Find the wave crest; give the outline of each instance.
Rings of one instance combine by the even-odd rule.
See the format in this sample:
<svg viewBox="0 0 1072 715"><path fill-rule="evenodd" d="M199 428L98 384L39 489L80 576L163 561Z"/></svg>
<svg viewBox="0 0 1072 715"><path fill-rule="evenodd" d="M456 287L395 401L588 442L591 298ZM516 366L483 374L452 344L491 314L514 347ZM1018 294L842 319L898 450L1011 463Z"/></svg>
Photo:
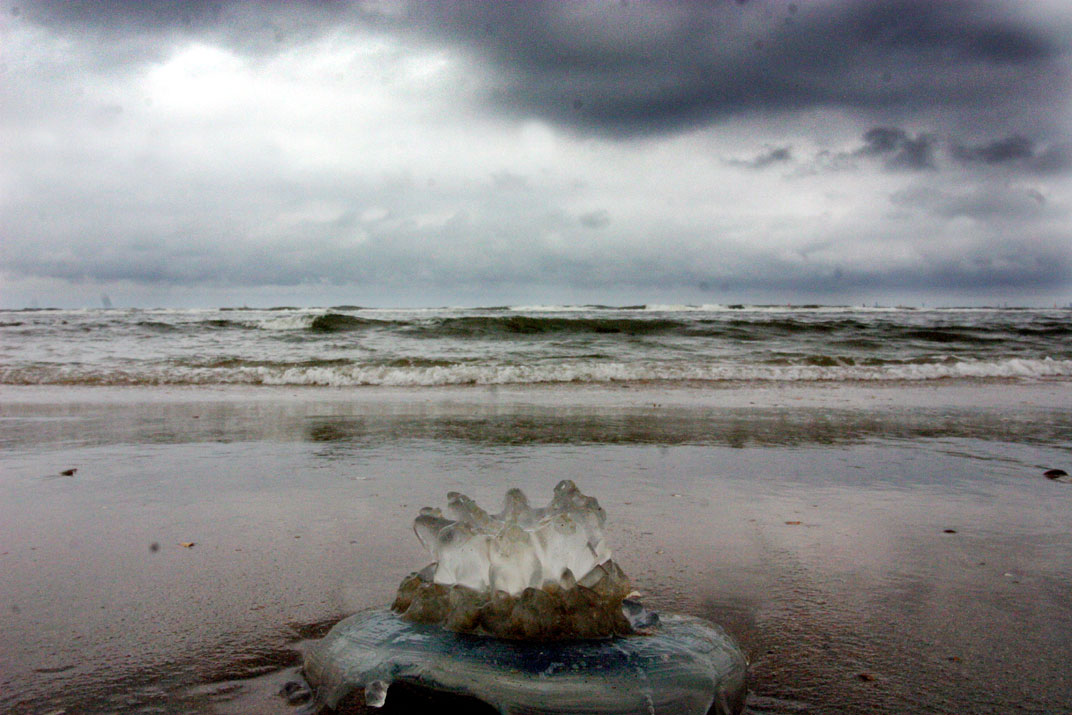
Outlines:
<svg viewBox="0 0 1072 715"><path fill-rule="evenodd" d="M154 385L223 385L230 384L350 387L363 386L413 386L539 384L645 382L681 383L700 382L780 382L923 381L949 379L1052 378L1072 377L1072 360L1034 359L1009 359L1005 360L870 365L822 364L772 365L706 365L577 361L554 364L498 365L436 361L396 361L386 364L355 364L337 360L282 364L243 364L222 360L195 366L158 366L152 369L100 372L84 367L42 365L31 368L0 368L0 384Z"/></svg>

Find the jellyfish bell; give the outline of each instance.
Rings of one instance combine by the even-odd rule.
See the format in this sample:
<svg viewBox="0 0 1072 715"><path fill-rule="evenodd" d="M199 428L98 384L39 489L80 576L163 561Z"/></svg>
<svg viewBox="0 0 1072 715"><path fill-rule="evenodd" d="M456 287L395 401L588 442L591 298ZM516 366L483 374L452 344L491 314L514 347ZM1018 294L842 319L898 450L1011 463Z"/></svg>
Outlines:
<svg viewBox="0 0 1072 715"><path fill-rule="evenodd" d="M609 639L586 639L539 642L461 635L436 626L406 622L387 609L372 609L344 619L306 655L304 670L320 704L333 708L354 693L365 693L365 705L378 706L389 700L391 683L407 683L447 694L468 696L484 702L505 715L519 715L537 712L570 715L585 713L704 715L735 715L743 710L745 693L745 663L740 651L720 628L696 618L672 615L663 617L655 633Z"/></svg>
<svg viewBox="0 0 1072 715"><path fill-rule="evenodd" d="M448 518L437 508L422 508L413 526L432 558L432 563L403 579L390 608L371 609L345 619L306 652L304 671L321 704L332 708L351 691L365 691L365 704L378 707L385 702L391 682L405 682L445 693L475 697L505 713L672 713L678 715L735 715L743 710L747 667L742 651L720 627L694 617L655 614L636 599L627 576L614 561L603 534L606 516L595 498L584 495L572 481L557 484L549 506L534 510L519 489L508 490L501 513L491 515L462 493L448 493Z"/></svg>

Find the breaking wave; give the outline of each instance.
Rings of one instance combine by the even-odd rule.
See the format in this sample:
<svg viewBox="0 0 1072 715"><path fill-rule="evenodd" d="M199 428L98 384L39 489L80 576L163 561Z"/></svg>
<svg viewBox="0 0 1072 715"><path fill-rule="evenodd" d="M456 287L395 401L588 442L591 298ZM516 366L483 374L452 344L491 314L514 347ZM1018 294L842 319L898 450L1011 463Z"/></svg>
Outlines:
<svg viewBox="0 0 1072 715"><path fill-rule="evenodd" d="M963 378L1030 378L1072 377L1072 360L1020 359L874 365L842 364L833 359L817 359L807 364L709 365L575 361L544 365L498 365L459 363L437 360L397 360L384 364L355 364L340 360L317 360L291 364L220 359L194 365L103 371L77 366L40 366L21 368L0 368L0 382L7 384L136 385L227 385L234 384L350 387L355 386L416 386L599 383L778 382L921 381Z"/></svg>
<svg viewBox="0 0 1072 715"><path fill-rule="evenodd" d="M323 333L362 330L383 321L369 320L349 315L337 313L328 313L313 318L308 327L310 331Z"/></svg>
<svg viewBox="0 0 1072 715"><path fill-rule="evenodd" d="M685 322L666 319L598 318L590 317L575 318L511 315L507 316L468 316L437 319L408 326L407 332L424 337L488 337L518 335L533 335L558 333L589 334L648 335L683 331L689 325Z"/></svg>

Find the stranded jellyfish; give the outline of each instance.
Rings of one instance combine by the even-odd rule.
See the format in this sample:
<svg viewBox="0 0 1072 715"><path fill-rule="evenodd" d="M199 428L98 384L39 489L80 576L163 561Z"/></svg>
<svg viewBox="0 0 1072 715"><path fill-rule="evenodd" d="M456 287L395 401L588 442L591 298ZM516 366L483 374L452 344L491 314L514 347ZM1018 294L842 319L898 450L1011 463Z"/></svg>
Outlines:
<svg viewBox="0 0 1072 715"><path fill-rule="evenodd" d="M734 641L717 625L689 616L655 614L635 599L628 578L612 559L603 534L605 514L595 498L586 496L569 480L559 483L547 508L531 508L520 489L508 490L502 512L490 515L462 493L448 493L447 517L439 508L423 508L413 525L420 541L432 553L433 563L402 580L392 607L367 610L343 620L307 651L303 669L320 705L333 707L354 690L363 691L366 705L383 706L392 683L403 682L433 691L476 698L506 715L561 713L732 715L742 712L746 693L746 660Z"/></svg>

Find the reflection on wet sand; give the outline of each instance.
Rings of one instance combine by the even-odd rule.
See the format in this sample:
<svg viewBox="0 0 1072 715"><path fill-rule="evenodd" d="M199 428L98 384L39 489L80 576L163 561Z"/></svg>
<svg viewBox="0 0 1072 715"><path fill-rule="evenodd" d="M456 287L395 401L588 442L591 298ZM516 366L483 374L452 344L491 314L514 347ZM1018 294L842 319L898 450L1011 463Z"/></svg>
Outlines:
<svg viewBox="0 0 1072 715"><path fill-rule="evenodd" d="M504 447L530 445L701 445L733 447L835 445L858 444L873 438L908 440L939 438L963 438L1048 444L1072 439L1067 410L1047 409L1010 413L1000 410L922 408L879 410L840 408L748 408L704 409L644 407L612 408L459 405L451 409L408 406L404 409L370 409L366 406L347 409L312 402L283 410L266 405L188 404L158 406L149 420L142 404L95 406L60 405L36 408L36 415L7 420L0 447L15 448L40 441L59 446L78 447L115 444L182 444L195 442L308 441L355 449L381 446L385 440L459 441Z"/></svg>
<svg viewBox="0 0 1072 715"><path fill-rule="evenodd" d="M0 444L0 710L99 712L157 706L172 712L295 712L278 693L303 641L345 614L386 601L421 553L408 528L414 511L453 489L491 500L513 485L542 500L559 479L571 478L615 512L611 536L622 564L653 607L702 616L725 625L752 657L755 712L869 713L1060 712L1067 703L1072 655L1072 537L1066 527L1072 487L1043 477L1044 467L1067 467L1072 459L1072 412L1053 405L1017 409L936 404L923 409L826 407L650 406L662 398L655 392L632 405L371 402L300 399L248 402L169 400L5 406Z"/></svg>

